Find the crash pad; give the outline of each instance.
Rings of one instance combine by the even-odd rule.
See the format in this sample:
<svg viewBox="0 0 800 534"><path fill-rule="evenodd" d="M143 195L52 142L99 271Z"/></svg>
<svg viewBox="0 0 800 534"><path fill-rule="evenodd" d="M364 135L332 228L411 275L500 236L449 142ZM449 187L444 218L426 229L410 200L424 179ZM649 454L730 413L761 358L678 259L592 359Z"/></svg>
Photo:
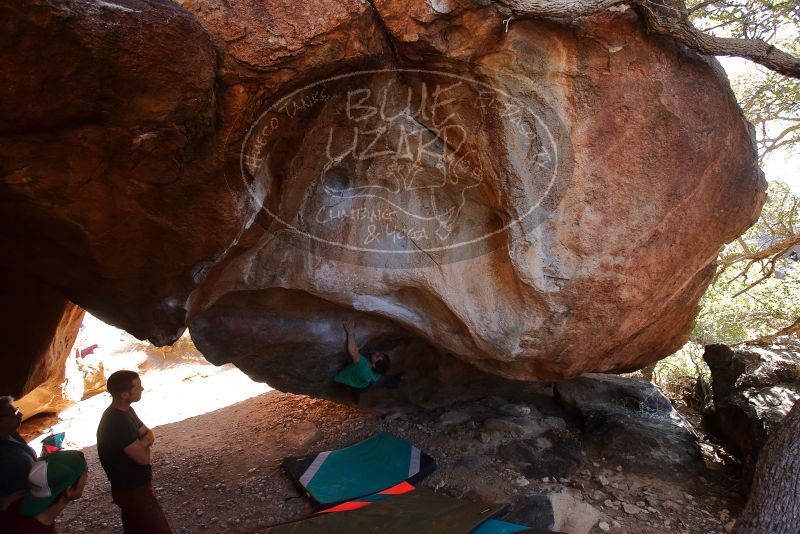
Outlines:
<svg viewBox="0 0 800 534"><path fill-rule="evenodd" d="M467 534L502 510L503 506L469 502L438 494L427 488L420 488L403 494L395 495L351 511L317 514L309 518L264 529L258 534L329 534L333 532L368 534Z"/></svg>
<svg viewBox="0 0 800 534"><path fill-rule="evenodd" d="M435 470L435 460L408 442L389 433L381 432L368 439L346 448L298 457L290 457L283 460L283 468L306 492L313 501L322 506L330 506L382 491L404 481L411 483L420 480Z"/></svg>

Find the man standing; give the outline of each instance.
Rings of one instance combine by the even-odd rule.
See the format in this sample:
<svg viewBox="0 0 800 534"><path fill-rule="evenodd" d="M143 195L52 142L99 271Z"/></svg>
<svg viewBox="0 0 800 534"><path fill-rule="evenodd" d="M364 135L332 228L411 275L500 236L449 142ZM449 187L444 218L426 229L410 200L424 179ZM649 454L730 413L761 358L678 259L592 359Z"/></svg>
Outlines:
<svg viewBox="0 0 800 534"><path fill-rule="evenodd" d="M12 397L2 396L0 400L0 467L0 511L4 510L10 503L25 494L28 484L28 474L36 459L36 454L19 434L18 430L22 421L22 413L14 406Z"/></svg>
<svg viewBox="0 0 800 534"><path fill-rule="evenodd" d="M143 424L130 404L139 401L143 390L138 374L132 371L123 370L112 373L107 382L107 389L112 397L112 403L104 412L97 431L97 448L101 464L111 484L113 501L121 510L124 534L170 534L171 529L152 489L151 447L155 439L152 431Z"/></svg>

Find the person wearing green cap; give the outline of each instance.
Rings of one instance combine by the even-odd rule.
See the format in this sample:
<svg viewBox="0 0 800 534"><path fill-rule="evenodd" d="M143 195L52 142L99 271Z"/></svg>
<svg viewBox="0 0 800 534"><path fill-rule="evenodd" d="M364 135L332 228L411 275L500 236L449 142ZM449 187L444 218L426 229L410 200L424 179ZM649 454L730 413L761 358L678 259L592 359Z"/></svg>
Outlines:
<svg viewBox="0 0 800 534"><path fill-rule="evenodd" d="M0 516L1 532L35 534L56 534L55 520L68 504L82 496L88 477L88 468L84 455L79 451L64 450L54 452L34 463L28 476L29 487L26 496L14 503Z"/></svg>

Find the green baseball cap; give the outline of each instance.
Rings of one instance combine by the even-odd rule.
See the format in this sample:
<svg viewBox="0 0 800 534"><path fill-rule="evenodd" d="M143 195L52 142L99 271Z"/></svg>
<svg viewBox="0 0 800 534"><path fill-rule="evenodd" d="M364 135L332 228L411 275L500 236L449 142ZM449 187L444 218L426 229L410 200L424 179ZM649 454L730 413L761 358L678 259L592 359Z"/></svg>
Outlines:
<svg viewBox="0 0 800 534"><path fill-rule="evenodd" d="M63 450L54 452L35 462L31 468L28 478L29 485L27 494L19 508L19 512L24 516L33 517L47 510L58 497L68 488L76 483L87 469L87 463L81 451Z"/></svg>

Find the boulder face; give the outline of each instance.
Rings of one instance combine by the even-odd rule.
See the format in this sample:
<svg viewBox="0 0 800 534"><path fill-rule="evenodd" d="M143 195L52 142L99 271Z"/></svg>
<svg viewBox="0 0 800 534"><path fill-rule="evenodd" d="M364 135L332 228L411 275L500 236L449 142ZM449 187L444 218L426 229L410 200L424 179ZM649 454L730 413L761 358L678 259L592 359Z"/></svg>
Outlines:
<svg viewBox="0 0 800 534"><path fill-rule="evenodd" d="M5 261L31 270L95 315L157 345L170 343L188 326L198 348L214 363L233 362L250 375L285 390L334 397L330 379L346 360L341 321L354 314L361 348L387 350L420 395L495 375L514 380L552 380L588 372L632 370L671 353L685 342L720 246L755 222L765 195L748 129L719 65L670 41L645 35L634 11L610 12L577 21L511 20L498 6L464 2L331 2L255 2L127 0L96 4L15 0L2 6L0 62L16 83L0 88L1 247L14 253ZM53 56L34 53L44 46Z"/></svg>
<svg viewBox="0 0 800 534"><path fill-rule="evenodd" d="M0 267L0 304L3 320L0 324L0 330L5 347L0 360L3 371L0 375L0 394L22 397L44 383L51 397L58 394L65 376L65 363L71 352L84 316L84 310L64 298L59 292L24 273Z"/></svg>
<svg viewBox="0 0 800 534"><path fill-rule="evenodd" d="M774 344L759 346L742 344L734 346L718 344L706 346L703 356L711 371L713 398L713 404L704 415L704 422L713 434L719 437L726 449L742 462L747 480L752 477L759 454L770 436L800 398L800 341L790 338L779 338Z"/></svg>

